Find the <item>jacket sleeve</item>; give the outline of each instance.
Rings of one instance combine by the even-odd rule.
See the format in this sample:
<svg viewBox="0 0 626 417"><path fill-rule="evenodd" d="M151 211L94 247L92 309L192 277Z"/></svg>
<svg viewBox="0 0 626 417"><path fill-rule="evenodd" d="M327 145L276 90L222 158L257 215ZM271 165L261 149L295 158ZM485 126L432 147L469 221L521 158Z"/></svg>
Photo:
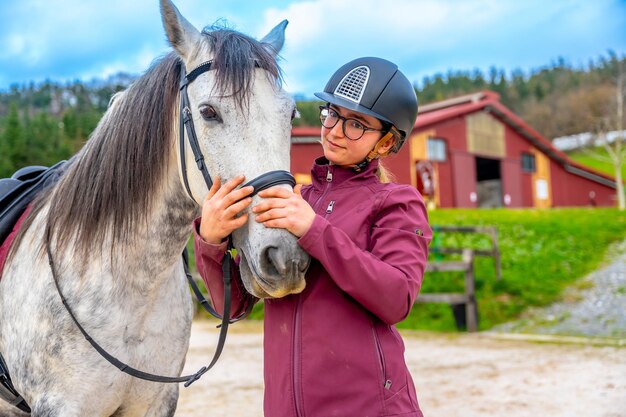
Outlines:
<svg viewBox="0 0 626 417"><path fill-rule="evenodd" d="M351 238L339 227L332 225L323 217L317 216L308 232L299 239L299 244L312 256L318 259L338 286L376 316L388 324L398 323L407 317L421 286L428 254L428 245L432 237L432 232L428 224L426 209L422 200L416 190L411 187L399 187L392 190L375 210L371 225L369 251L359 248Z"/></svg>
<svg viewBox="0 0 626 417"><path fill-rule="evenodd" d="M227 248L227 242L225 241L220 244L210 244L203 240L199 234L200 219L199 218L194 221L194 245L197 269L205 284L212 304L215 310L221 315L224 310L224 288L222 266L222 261L225 255ZM247 292L242 283L237 265L233 265L232 269L231 300L230 318L234 318L242 314L246 309L250 303L254 303L259 300Z"/></svg>

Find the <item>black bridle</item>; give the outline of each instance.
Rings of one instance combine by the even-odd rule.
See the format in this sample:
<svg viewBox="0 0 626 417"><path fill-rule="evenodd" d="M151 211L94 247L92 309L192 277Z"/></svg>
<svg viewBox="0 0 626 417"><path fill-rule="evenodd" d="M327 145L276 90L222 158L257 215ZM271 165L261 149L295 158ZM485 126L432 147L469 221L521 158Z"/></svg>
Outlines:
<svg viewBox="0 0 626 417"><path fill-rule="evenodd" d="M134 377L154 382L171 383L177 383L184 382L185 388L194 382L215 365L223 349L229 324L247 317L252 308L252 303L248 303L247 310L241 315L233 319L229 319L231 303L231 278L233 258L232 251L232 238L228 236L228 249L223 260L222 265L224 288L224 311L222 315L218 314L209 304L205 297L203 297L188 269L188 258L186 249L183 253L183 261L185 273L194 293L205 310L215 317L221 319L219 339L214 355L209 365L203 367L194 374L176 377L156 375L133 368L111 355L94 340L89 335L79 322L61 291L51 249L51 231L48 224L45 235L47 255L55 286L68 313L84 337L101 356L121 371ZM208 189L212 188L213 182L204 162L204 158L195 133L187 89L188 85L200 75L211 70L212 61L207 61L185 75L185 66L181 61L180 103L180 159L183 181L187 192L190 198L197 202L192 195L187 177L185 158L185 130L198 168L201 172ZM278 170L265 173L243 185L254 186L251 196L265 189L280 184L288 184L293 187L296 183L295 179L288 171Z"/></svg>

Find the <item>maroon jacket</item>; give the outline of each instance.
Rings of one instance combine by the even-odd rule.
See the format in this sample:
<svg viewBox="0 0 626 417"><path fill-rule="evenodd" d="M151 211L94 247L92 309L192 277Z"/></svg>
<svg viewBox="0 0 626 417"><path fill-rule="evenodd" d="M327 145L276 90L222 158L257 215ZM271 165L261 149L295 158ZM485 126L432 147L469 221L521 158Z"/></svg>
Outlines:
<svg viewBox="0 0 626 417"><path fill-rule="evenodd" d="M414 187L404 185L379 183L375 175L377 161L373 161L365 171L357 174L351 170L324 164L325 160L319 159L312 169L312 185L303 187L302 194L318 215L307 233L298 240L299 245L313 257L306 279L306 288L301 294L265 300L264 339L265 417L395 416L422 417L417 400L414 385L404 360L404 344L394 325L407 317L420 288L427 259L428 244L432 236L422 198ZM227 245L209 245L198 236L196 227L195 245L198 269L218 310L223 309L223 289L220 263ZM238 280L233 292L232 316L241 313L250 299Z"/></svg>

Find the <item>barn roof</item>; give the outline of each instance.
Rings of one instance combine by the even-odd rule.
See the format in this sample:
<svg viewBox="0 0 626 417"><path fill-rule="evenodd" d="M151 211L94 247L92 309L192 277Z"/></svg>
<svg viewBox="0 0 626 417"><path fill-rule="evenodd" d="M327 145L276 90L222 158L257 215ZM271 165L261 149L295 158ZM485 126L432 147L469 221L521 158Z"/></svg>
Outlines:
<svg viewBox="0 0 626 417"><path fill-rule="evenodd" d="M486 111L505 123L552 159L562 165L566 171L599 183L615 188L615 179L611 176L581 164L571 159L568 155L554 147L550 141L534 129L499 101L500 95L491 91L483 91L420 106L414 129L421 129L454 118L481 111Z"/></svg>
<svg viewBox="0 0 626 417"><path fill-rule="evenodd" d="M562 165L566 171L613 188L617 187L614 177L581 164L571 159L568 155L554 147L550 141L534 129L518 116L500 102L500 96L494 91L482 91L420 106L414 130L424 128L454 118L481 111L487 111L506 124L553 160ZM320 127L301 126L292 128L292 143L317 143L320 139Z"/></svg>
<svg viewBox="0 0 626 417"><path fill-rule="evenodd" d="M292 143L320 143L320 133L321 127L319 126L315 127L309 126L293 126L292 129Z"/></svg>

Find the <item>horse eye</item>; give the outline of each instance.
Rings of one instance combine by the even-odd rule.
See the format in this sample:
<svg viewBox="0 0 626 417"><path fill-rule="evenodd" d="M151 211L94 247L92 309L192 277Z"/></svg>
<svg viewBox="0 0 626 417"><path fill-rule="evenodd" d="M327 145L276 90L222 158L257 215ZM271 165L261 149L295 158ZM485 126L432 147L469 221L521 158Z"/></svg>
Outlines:
<svg viewBox="0 0 626 417"><path fill-rule="evenodd" d="M221 120L215 109L211 106L207 105L204 105L200 107L200 113L203 118L208 121L221 121Z"/></svg>
<svg viewBox="0 0 626 417"><path fill-rule="evenodd" d="M297 119L295 118L299 119L301 115L300 116L300 112L296 109L298 108L294 108L292 112L291 119L292 120Z"/></svg>

